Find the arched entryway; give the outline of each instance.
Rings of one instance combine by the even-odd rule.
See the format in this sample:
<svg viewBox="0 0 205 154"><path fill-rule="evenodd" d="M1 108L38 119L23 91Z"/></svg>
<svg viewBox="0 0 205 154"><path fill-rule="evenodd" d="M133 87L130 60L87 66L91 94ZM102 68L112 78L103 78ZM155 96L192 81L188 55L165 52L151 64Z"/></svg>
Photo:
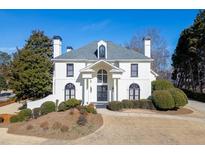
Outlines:
<svg viewBox="0 0 205 154"><path fill-rule="evenodd" d="M132 100L139 100L140 98L140 88L138 84L134 83L130 85L129 90L129 99Z"/></svg>
<svg viewBox="0 0 205 154"><path fill-rule="evenodd" d="M68 83L65 87L65 100L72 99L70 98L75 98L75 88L74 84L70 83Z"/></svg>

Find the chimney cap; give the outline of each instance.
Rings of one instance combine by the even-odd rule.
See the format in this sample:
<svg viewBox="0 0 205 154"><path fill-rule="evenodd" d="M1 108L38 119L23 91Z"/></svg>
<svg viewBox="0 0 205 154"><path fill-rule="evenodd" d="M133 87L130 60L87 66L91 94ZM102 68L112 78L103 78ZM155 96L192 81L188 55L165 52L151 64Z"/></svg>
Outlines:
<svg viewBox="0 0 205 154"><path fill-rule="evenodd" d="M67 46L66 49L71 49L72 51L73 47L71 46Z"/></svg>
<svg viewBox="0 0 205 154"><path fill-rule="evenodd" d="M150 36L146 36L142 39L145 40L151 40L151 37Z"/></svg>
<svg viewBox="0 0 205 154"><path fill-rule="evenodd" d="M53 36L54 41L55 39L58 40L62 41L62 38L60 36L54 35L56 36Z"/></svg>

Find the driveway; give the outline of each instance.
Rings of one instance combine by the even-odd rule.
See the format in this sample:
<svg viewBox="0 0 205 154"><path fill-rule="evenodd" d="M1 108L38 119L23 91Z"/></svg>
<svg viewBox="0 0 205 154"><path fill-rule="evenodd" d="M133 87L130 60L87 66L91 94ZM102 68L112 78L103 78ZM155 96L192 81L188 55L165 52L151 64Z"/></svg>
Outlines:
<svg viewBox="0 0 205 154"><path fill-rule="evenodd" d="M16 114L14 113L18 112L18 108L23 105L19 103L13 103L2 107L0 107L0 114Z"/></svg>
<svg viewBox="0 0 205 154"><path fill-rule="evenodd" d="M104 109L97 110L102 114L104 122L103 126L98 130L94 133L76 140L57 140L40 138L36 137L15 135L6 133L6 128L0 128L0 144L205 144L205 116L195 116L195 114L185 115L177 115L177 116L143 112L137 113L128 113L114 112ZM203 115L205 115L205 113L203 109L198 110L198 105L191 103L189 104L194 105L197 107L190 106L198 112Z"/></svg>
<svg viewBox="0 0 205 154"><path fill-rule="evenodd" d="M193 100L189 100L189 102L188 106L189 106L202 112L205 112L205 101L204 103L197 101Z"/></svg>

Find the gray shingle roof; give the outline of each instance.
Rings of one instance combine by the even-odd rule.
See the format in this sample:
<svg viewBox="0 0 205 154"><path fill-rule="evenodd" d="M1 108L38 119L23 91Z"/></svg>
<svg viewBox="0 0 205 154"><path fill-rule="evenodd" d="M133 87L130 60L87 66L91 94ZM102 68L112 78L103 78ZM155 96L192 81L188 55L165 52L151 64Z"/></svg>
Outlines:
<svg viewBox="0 0 205 154"><path fill-rule="evenodd" d="M107 60L112 60L119 59L117 60L124 59L143 59L143 60L147 59L147 60L152 58L149 58L140 53L130 49L127 49L119 45L117 45L113 43L110 41L106 41L107 43ZM54 60L63 59L77 59L94 60L98 60L97 53L97 45L98 41L94 41L80 48L63 54L55 58L54 59Z"/></svg>

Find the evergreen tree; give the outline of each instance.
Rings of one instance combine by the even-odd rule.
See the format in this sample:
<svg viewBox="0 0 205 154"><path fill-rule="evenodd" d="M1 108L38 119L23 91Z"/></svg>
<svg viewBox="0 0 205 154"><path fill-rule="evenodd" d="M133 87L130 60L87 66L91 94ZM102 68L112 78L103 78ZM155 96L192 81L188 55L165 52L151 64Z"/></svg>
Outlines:
<svg viewBox="0 0 205 154"><path fill-rule="evenodd" d="M174 69L173 73L172 74L172 79L176 81L176 85L181 88L189 89L190 90L203 92L203 88L205 84L205 32L205 12L204 10L199 12L193 24L188 28L182 31L182 32L178 41L177 48L176 46L175 52L172 57L172 61L173 61L172 65Z"/></svg>
<svg viewBox="0 0 205 154"><path fill-rule="evenodd" d="M52 56L52 40L45 36L43 32L41 31L33 31L31 35L22 49L18 49L17 53L14 54L14 56L11 67L11 81L10 83L12 88L16 94L18 98L23 99L32 98L34 99L44 97L49 94L51 93L52 85L52 64L51 60Z"/></svg>

